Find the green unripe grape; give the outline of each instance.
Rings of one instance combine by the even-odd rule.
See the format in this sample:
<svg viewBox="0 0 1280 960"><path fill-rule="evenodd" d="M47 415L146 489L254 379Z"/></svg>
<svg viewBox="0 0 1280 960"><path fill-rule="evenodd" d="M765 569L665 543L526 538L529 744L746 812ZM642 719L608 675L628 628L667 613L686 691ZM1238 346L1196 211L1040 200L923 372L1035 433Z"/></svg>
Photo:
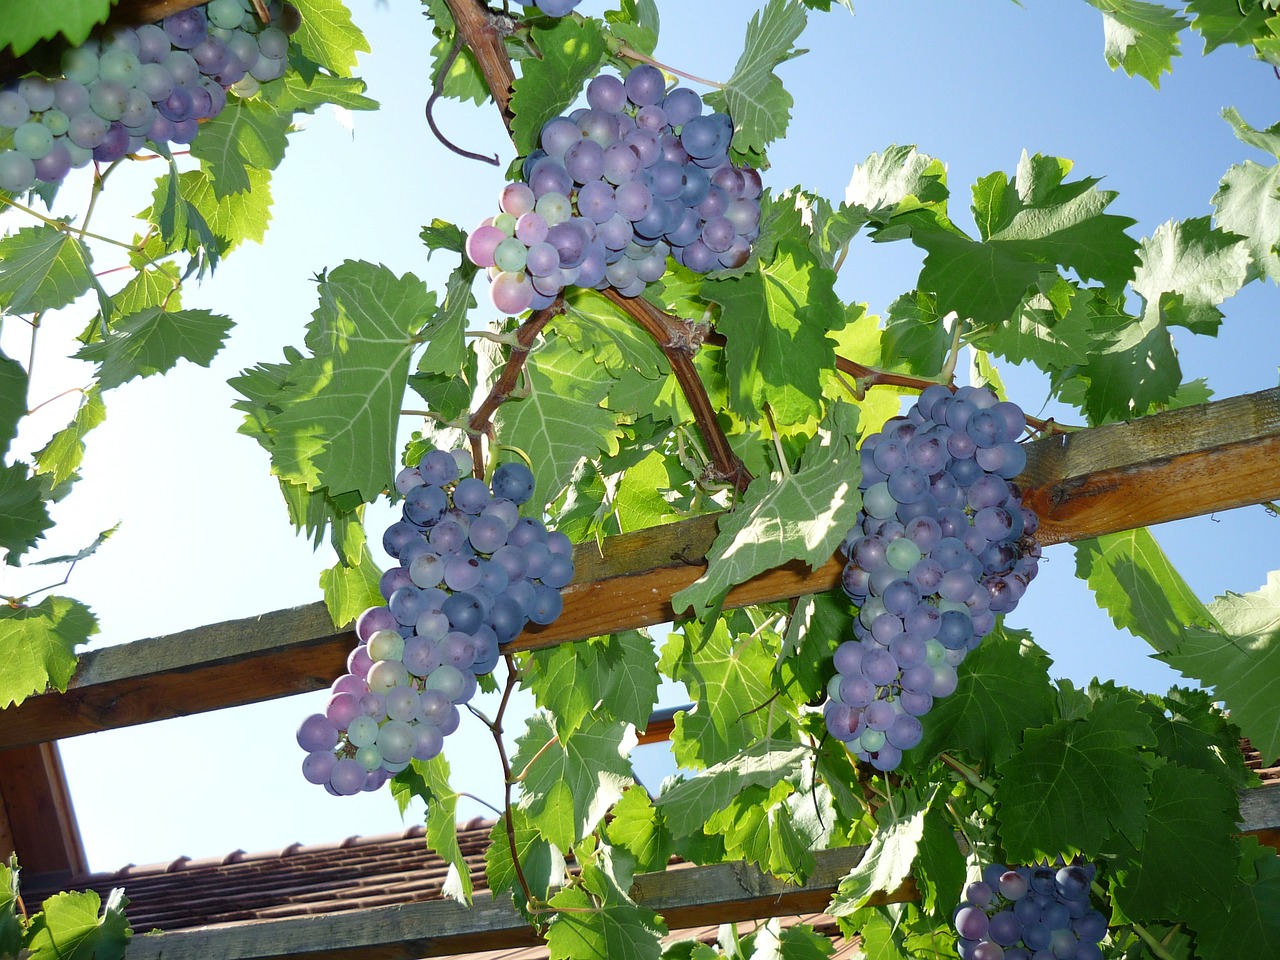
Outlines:
<svg viewBox="0 0 1280 960"><path fill-rule="evenodd" d="M494 251L495 265L503 271L518 272L524 269L526 264L527 249L521 241L513 237L508 237L497 245ZM507 213L502 216L511 216Z"/></svg>
<svg viewBox="0 0 1280 960"><path fill-rule="evenodd" d="M73 168L82 168L88 165L92 158L92 150L78 145L69 139L63 138L62 142L70 154Z"/></svg>
<svg viewBox="0 0 1280 960"><path fill-rule="evenodd" d="M509 238L514 236L517 218L511 214L503 212L493 218L493 226L501 231Z"/></svg>
<svg viewBox="0 0 1280 960"><path fill-rule="evenodd" d="M246 11L240 0L211 0L206 7L206 13L210 22L216 27L232 30L237 28L241 25Z"/></svg>
<svg viewBox="0 0 1280 960"><path fill-rule="evenodd" d="M876 618L887 611L881 598L874 596L870 596L863 604L859 611L859 620L869 629Z"/></svg>
<svg viewBox="0 0 1280 960"><path fill-rule="evenodd" d="M64 77L87 86L99 77L99 58L96 51L87 46L69 48L63 55L61 64Z"/></svg>
<svg viewBox="0 0 1280 960"><path fill-rule="evenodd" d="M885 552L886 559L891 566L898 570L905 572L910 570L921 558L921 552L914 542L904 536L888 542Z"/></svg>
<svg viewBox="0 0 1280 960"><path fill-rule="evenodd" d="M64 136L69 128L69 119L63 111L56 109L51 109L42 113L40 121L53 136Z"/></svg>
<svg viewBox="0 0 1280 960"><path fill-rule="evenodd" d="M382 766L383 762L382 754L376 745L370 744L357 749L355 756L356 761L367 771L372 771L377 769Z"/></svg>
<svg viewBox="0 0 1280 960"><path fill-rule="evenodd" d="M397 661L402 659L404 648L404 638L397 630L378 630L370 636L367 646L368 655L374 662L387 660Z"/></svg>
<svg viewBox="0 0 1280 960"><path fill-rule="evenodd" d="M230 88L232 92L242 99L246 99L254 97L259 91L260 85L259 81L250 74L246 73L244 77Z"/></svg>
<svg viewBox="0 0 1280 960"><path fill-rule="evenodd" d="M931 667L935 667L945 662L946 652L946 648L935 638L931 638L926 641L926 648L925 663Z"/></svg>
<svg viewBox="0 0 1280 960"><path fill-rule="evenodd" d="M5 151L0 154L0 188L12 194L19 194L24 192L32 186L35 180L35 168L32 159L17 151Z"/></svg>
<svg viewBox="0 0 1280 960"><path fill-rule="evenodd" d="M863 730L860 736L860 745L862 750L868 753L873 753L881 749L886 741L886 737L884 732L868 728Z"/></svg>
<svg viewBox="0 0 1280 960"><path fill-rule="evenodd" d="M840 696L840 688L843 677L838 673L833 675L827 686L827 693L830 700L839 700Z"/></svg>
<svg viewBox="0 0 1280 960"><path fill-rule="evenodd" d="M129 88L136 85L141 67L138 57L128 50L117 47L103 52L99 59L98 72L100 79L115 81Z"/></svg>
<svg viewBox="0 0 1280 960"><path fill-rule="evenodd" d="M34 161L40 159L48 154L53 145L53 135L42 123L35 121L28 121L13 132L13 143L16 150Z"/></svg>
<svg viewBox="0 0 1280 960"><path fill-rule="evenodd" d="M403 686L409 684L409 674L403 663L398 660L379 660L374 663L368 673L367 680L370 690L377 693L384 693L397 686Z"/></svg>
<svg viewBox="0 0 1280 960"><path fill-rule="evenodd" d="M869 515L878 519L887 519L895 515L898 505L888 490L887 482L881 481L871 486L863 495L863 508Z"/></svg>
<svg viewBox="0 0 1280 960"><path fill-rule="evenodd" d="M379 726L378 722L366 714L361 714L351 720L346 730L347 739L353 746L360 748L374 744L378 734Z"/></svg>

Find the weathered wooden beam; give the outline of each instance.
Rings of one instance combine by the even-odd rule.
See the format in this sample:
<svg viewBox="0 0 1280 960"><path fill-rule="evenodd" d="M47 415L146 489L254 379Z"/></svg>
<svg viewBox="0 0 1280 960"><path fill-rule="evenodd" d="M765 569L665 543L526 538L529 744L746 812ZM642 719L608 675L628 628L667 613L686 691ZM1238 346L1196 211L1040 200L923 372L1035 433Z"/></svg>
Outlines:
<svg viewBox="0 0 1280 960"><path fill-rule="evenodd" d="M88 865L57 743L43 743L0 751L0 860L6 861L15 851L26 875L70 876L87 872Z"/></svg>
<svg viewBox="0 0 1280 960"><path fill-rule="evenodd" d="M1280 388L1029 443L1027 469L1020 479L1026 498L1041 513L1041 542L1052 544L1280 498ZM254 702L325 687L341 672L354 638L349 630L334 630L321 603L85 653L67 692L31 697L20 706L0 711L0 749ZM614 631L662 623L674 618L669 598L705 572L704 558L716 534L717 515L709 515L580 546L574 553L579 574L564 592L564 613L553 625L528 629L509 646L513 650L535 649ZM838 582L842 561L835 557L812 571L797 561L763 573L729 592L726 609L832 589Z"/></svg>

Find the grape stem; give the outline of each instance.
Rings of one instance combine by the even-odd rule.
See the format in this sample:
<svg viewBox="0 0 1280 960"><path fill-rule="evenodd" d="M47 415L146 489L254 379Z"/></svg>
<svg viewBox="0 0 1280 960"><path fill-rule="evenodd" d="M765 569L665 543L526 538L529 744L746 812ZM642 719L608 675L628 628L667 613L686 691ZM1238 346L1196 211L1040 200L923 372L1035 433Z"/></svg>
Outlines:
<svg viewBox="0 0 1280 960"><path fill-rule="evenodd" d="M726 84L704 78L688 73L659 61L623 43L616 51L618 56L640 61L656 67L676 76L717 89L722 90L726 89Z"/></svg>
<svg viewBox="0 0 1280 960"><path fill-rule="evenodd" d="M790 478L791 471L781 444L780 438L770 405L765 402L763 409L770 426L771 437L778 460L779 466L784 478Z"/></svg>
<svg viewBox="0 0 1280 960"><path fill-rule="evenodd" d="M509 849L517 880L528 903L539 903L533 894L520 862L513 818L513 783L510 764L503 739L503 720L518 678L518 673L514 657L508 653L504 658L507 669L507 675L499 707L492 722L485 722L492 734L500 758L504 782L504 820Z"/></svg>
<svg viewBox="0 0 1280 960"><path fill-rule="evenodd" d="M84 395L87 389L86 387L72 387L60 392L29 409L26 413L27 416L32 415L43 407L63 397L74 393L78 393Z"/></svg>
<svg viewBox="0 0 1280 960"><path fill-rule="evenodd" d="M560 737L556 735L550 738L537 752L530 760L517 776L511 779L511 784L523 782L531 769L544 754L551 748L560 743Z"/></svg>
<svg viewBox="0 0 1280 960"><path fill-rule="evenodd" d="M518 346L518 342L514 336L510 334L501 334L486 330L466 330L462 336L477 339L485 339L506 346Z"/></svg>
<svg viewBox="0 0 1280 960"><path fill-rule="evenodd" d="M52 218L41 214L32 208L4 196L0 195L0 202L17 210L27 214L53 228L68 234L74 233L81 238L93 239L119 247L144 257L148 263L154 266L159 266L156 262L147 257L134 245L109 237L73 227L65 221Z"/></svg>
<svg viewBox="0 0 1280 960"><path fill-rule="evenodd" d="M433 134L439 142L451 151L463 157L496 166L500 166L500 159L496 153L491 157L461 148L448 139L438 127L433 114L434 106L443 94L443 84L461 51L464 41L460 29L455 35L450 51L438 71L431 95L426 102L424 110L426 120Z"/></svg>
<svg viewBox="0 0 1280 960"><path fill-rule="evenodd" d="M994 786L982 777L977 771L958 760L946 752L939 754L939 759L958 772L965 780L988 796L994 796L996 791Z"/></svg>

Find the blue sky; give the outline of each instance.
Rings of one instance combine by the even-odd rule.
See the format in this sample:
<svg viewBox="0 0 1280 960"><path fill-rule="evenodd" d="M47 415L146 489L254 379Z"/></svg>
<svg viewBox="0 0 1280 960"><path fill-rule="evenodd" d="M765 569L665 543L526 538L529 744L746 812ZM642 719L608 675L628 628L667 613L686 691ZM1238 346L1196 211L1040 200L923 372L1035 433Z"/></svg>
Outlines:
<svg viewBox="0 0 1280 960"><path fill-rule="evenodd" d="M348 258L382 262L442 286L447 263L427 261L417 232L435 216L469 227L495 211L500 172L449 154L431 139L422 117L431 40L416 3L356 2L353 9L373 48L360 71L384 109L345 129L325 110L294 136L274 183L273 223L263 246L241 249L184 302L230 314L239 325L210 371L185 365L166 379L132 382L108 396L108 422L90 436L81 487L59 510L48 552L74 552L119 519L124 525L99 556L79 566L67 590L93 606L103 625L95 644L119 643L316 601L318 573L331 559L292 534L263 451L241 435L226 379L252 363L277 360L284 345L299 344L316 298L311 276ZM1196 37L1158 92L1105 66L1100 14L1084 2L860 0L856 13L813 14L800 43L811 52L779 69L796 102L788 138L773 148L765 183L776 189L801 184L838 201L855 164L891 144L911 143L948 164L953 217L965 225L969 184L993 170L1012 171L1023 150L1072 158L1077 176L1100 176L1119 196L1110 210L1137 219L1134 236L1147 236L1164 220L1206 215L1218 180L1231 164L1262 157L1235 139L1219 111L1233 105L1256 127L1270 125L1280 84L1272 70L1233 48L1202 59ZM388 793L336 799L302 780L293 729L325 699L322 693L77 739L62 746L92 868L276 847L400 829L401 820ZM1055 673L1083 683L1095 674L1160 691L1174 679L1142 642L1114 629L1073 574L1074 552L1060 545L1046 550L1042 573L1010 622L1030 630L1055 659ZM1256 589L1277 564L1271 518L1251 508L1167 526L1156 533L1200 597ZM1179 339L1185 377L1207 376L1220 397L1275 386L1277 354L1262 348L1274 322L1275 290L1256 283L1229 303L1221 337ZM668 4L657 58L697 75L725 78L732 72L751 5L695 0ZM878 312L913 285L921 256L907 244L877 245L858 239L841 273L838 291ZM456 786L495 801L500 797L496 759L486 731L469 717L446 744ZM73 310L47 324L31 392L36 402L84 381L85 371L63 357L87 315ZM95 229L128 239L130 215L147 206L153 169L141 162L115 176L95 215ZM437 119L460 145L513 156L495 111L443 103ZM1012 396L1035 413L1047 394L1034 372L1012 371L1005 377ZM75 409L64 399L21 440L35 450ZM88 184L68 188L68 212L82 210ZM375 543L392 514L373 508L369 524ZM9 324L3 348L24 357L26 347ZM97 250L98 269L122 263L114 250ZM605 0L583 0L582 12L600 14ZM665 703L684 702L681 690L667 689Z"/></svg>

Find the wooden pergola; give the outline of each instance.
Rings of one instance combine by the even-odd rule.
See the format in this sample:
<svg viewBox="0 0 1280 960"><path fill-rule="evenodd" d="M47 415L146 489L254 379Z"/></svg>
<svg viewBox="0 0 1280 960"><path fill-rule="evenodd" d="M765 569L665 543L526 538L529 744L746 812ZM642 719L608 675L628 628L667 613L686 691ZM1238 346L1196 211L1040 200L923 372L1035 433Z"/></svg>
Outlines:
<svg viewBox="0 0 1280 960"><path fill-rule="evenodd" d="M56 743L58 739L323 689L342 671L355 634L333 628L322 602L306 606L85 653L66 692L38 695L0 713L0 857L16 851L27 876L54 882L88 871ZM1028 467L1019 480L1026 500L1041 516L1040 539L1045 546L1280 499L1280 388L1044 439L1028 445ZM286 958L366 960L436 956L535 944L538 937L506 899L480 894L471 910L445 899L310 917L254 921L134 937L130 959ZM670 596L702 575L718 516L707 516L578 546L576 579L564 592L564 614L551 626L526 630L509 649L530 650L673 619ZM635 900L663 915L671 928L823 911L839 879L860 860L863 847L819 851L815 873L803 887L785 883L738 862L641 875L632 891ZM729 592L726 608L828 591L837 584L842 562L834 557L814 571L796 562L763 573ZM1269 787L1242 793L1243 830L1280 849L1280 789Z"/></svg>

